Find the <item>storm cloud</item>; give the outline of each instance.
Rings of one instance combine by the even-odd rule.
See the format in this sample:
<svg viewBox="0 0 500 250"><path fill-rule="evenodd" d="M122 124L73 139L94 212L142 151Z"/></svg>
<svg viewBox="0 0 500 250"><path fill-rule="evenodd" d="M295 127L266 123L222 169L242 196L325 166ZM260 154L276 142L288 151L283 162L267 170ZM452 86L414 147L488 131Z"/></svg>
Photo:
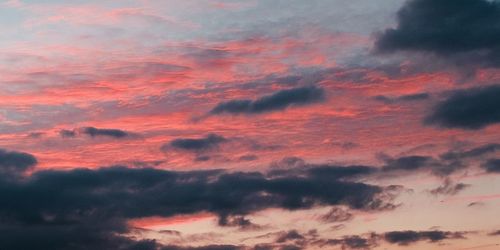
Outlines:
<svg viewBox="0 0 500 250"><path fill-rule="evenodd" d="M306 87L302 87L283 90L273 93L273 94L261 97L255 100L245 99L237 99L219 103L209 113L213 115L226 113L233 114L255 114L279 110L283 110L291 106L300 106L320 102L325 99L325 94L323 89L315 86L310 86Z"/></svg>

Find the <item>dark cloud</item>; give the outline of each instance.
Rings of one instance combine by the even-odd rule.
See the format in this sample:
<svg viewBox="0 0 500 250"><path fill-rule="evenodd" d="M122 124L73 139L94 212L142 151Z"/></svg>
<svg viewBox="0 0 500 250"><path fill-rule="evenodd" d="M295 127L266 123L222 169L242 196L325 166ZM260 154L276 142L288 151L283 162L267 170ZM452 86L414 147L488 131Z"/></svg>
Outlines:
<svg viewBox="0 0 500 250"><path fill-rule="evenodd" d="M468 165L463 158L455 158L450 160L419 155L410 155L393 158L386 155L381 155L384 165L378 166L348 165L310 164L306 163L303 159L295 157L287 157L277 162L273 162L268 173L271 176L286 176L290 174L314 176L319 179L324 178L330 178L346 180L353 180L371 177L392 177L422 173L429 173L443 178L460 170L467 169Z"/></svg>
<svg viewBox="0 0 500 250"><path fill-rule="evenodd" d="M248 155L244 155L239 157L238 160L241 161L254 161L258 159L258 156L257 155L249 154Z"/></svg>
<svg viewBox="0 0 500 250"><path fill-rule="evenodd" d="M417 101L421 101L426 100L430 98L430 95L427 93L420 93L416 94L406 95L396 97L378 96L375 97L376 100L381 101L388 104L396 103L401 102Z"/></svg>
<svg viewBox="0 0 500 250"><path fill-rule="evenodd" d="M390 158L386 160L386 164L383 168L383 170L388 172L391 171L416 171L424 168L428 168L431 165L435 165L437 164L432 157L424 156L420 156L406 156L394 159Z"/></svg>
<svg viewBox="0 0 500 250"><path fill-rule="evenodd" d="M290 241L303 240L306 238L296 230L289 230L291 231L281 233L277 239L276 240L277 243L282 243Z"/></svg>
<svg viewBox="0 0 500 250"><path fill-rule="evenodd" d="M169 143L163 145L161 148L163 151L167 151L173 148L174 149L199 152L200 151L204 151L212 149L217 148L220 144L228 141L228 139L216 134L209 134L202 138L181 138L173 140Z"/></svg>
<svg viewBox="0 0 500 250"><path fill-rule="evenodd" d="M491 236L500 236L500 230L495 231L488 234Z"/></svg>
<svg viewBox="0 0 500 250"><path fill-rule="evenodd" d="M300 250L304 249L304 248L300 246L290 245L287 245L280 247L279 250Z"/></svg>
<svg viewBox="0 0 500 250"><path fill-rule="evenodd" d="M408 156L404 156L397 158L391 158L389 157L385 159L386 163L382 168L382 174L391 175L399 175L415 173L421 173L428 172L441 177L445 177L458 171L464 169L469 166L463 162L462 159L454 159L452 160L438 159L429 156L413 155Z"/></svg>
<svg viewBox="0 0 500 250"><path fill-rule="evenodd" d="M193 160L196 162L203 162L208 161L212 158L211 157L206 155L201 155L203 156L198 156Z"/></svg>
<svg viewBox="0 0 500 250"><path fill-rule="evenodd" d="M318 178L332 178L339 179L357 177L372 174L376 172L376 169L373 167L356 165L348 166L342 166L320 165L313 165L315 166L307 170L309 174Z"/></svg>
<svg viewBox="0 0 500 250"><path fill-rule="evenodd" d="M338 207L333 207L330 211L322 216L321 217L322 220L326 222L336 222L334 223L341 222L345 222L350 220L355 216L348 211L348 210Z"/></svg>
<svg viewBox="0 0 500 250"><path fill-rule="evenodd" d="M41 223L25 223L18 225L11 223L2 222L0 229L0 247L3 249L14 249L33 250L40 249L63 250L73 249L80 250L87 250L100 249L105 250L109 249L130 250L159 250L159 246L155 241L143 240L133 240L128 238L115 235L114 233L121 232L125 232L124 225L120 223L115 225L108 221L104 223L95 220L92 224L77 224L76 222L54 223L45 225Z"/></svg>
<svg viewBox="0 0 500 250"><path fill-rule="evenodd" d="M37 164L37 160L33 155L21 152L9 151L4 149L0 149L0 175L11 176L18 176L31 169Z"/></svg>
<svg viewBox="0 0 500 250"><path fill-rule="evenodd" d="M76 137L76 132L73 130L69 130L63 129L59 131L59 135L64 138L71 138Z"/></svg>
<svg viewBox="0 0 500 250"><path fill-rule="evenodd" d="M332 239L328 239L313 237L306 237L303 241L303 245L310 246L318 246L323 249L326 246L339 246L343 249L357 249L368 250L378 247L382 241L392 244L396 244L402 246L406 246L423 241L434 243L440 242L444 240L459 239L465 239L466 232L455 232L434 230L432 231L414 231L409 230L405 231L394 231L383 233L377 233L373 232L360 235L349 235Z"/></svg>
<svg viewBox="0 0 500 250"><path fill-rule="evenodd" d="M490 173L500 173L500 159L490 159L481 165L483 169Z"/></svg>
<svg viewBox="0 0 500 250"><path fill-rule="evenodd" d="M441 159L450 160L463 160L471 158L476 158L481 157L488 154L493 153L500 151L500 144L494 143L489 143L491 144L487 144L476 147L468 150L456 151L450 151L445 153L440 156Z"/></svg>
<svg viewBox="0 0 500 250"><path fill-rule="evenodd" d="M443 185L429 191L431 194L436 195L455 195L467 188L471 186L470 185L462 183L454 183L450 178L446 178L443 184Z"/></svg>
<svg viewBox="0 0 500 250"><path fill-rule="evenodd" d="M495 124L500 122L500 85L487 86L489 87L460 90L455 92L445 100L437 104L429 116L425 119L424 123L435 125L445 128L457 128L475 130L483 128L489 125Z"/></svg>
<svg viewBox="0 0 500 250"><path fill-rule="evenodd" d="M116 138L123 138L131 135L127 132L119 129L104 129L92 127L84 127L86 128L82 128L82 133L94 137L104 136Z"/></svg>
<svg viewBox="0 0 500 250"><path fill-rule="evenodd" d="M481 202L472 202L468 204L467 207L473 207L482 206L486 204L482 202Z"/></svg>
<svg viewBox="0 0 500 250"><path fill-rule="evenodd" d="M305 105L322 101L324 100L325 96L324 90L321 88L313 86L309 86L307 87L302 87L283 90L279 91L267 96L264 96L255 100L241 99L243 100L233 100L220 103L209 112L211 114L221 114L225 113L234 114L255 114L279 110L283 110L293 105L297 106L301 105Z"/></svg>
<svg viewBox="0 0 500 250"><path fill-rule="evenodd" d="M384 239L388 242L393 244L404 245L409 245L421 241L437 242L449 239L464 239L464 233L460 232L435 231L413 231L407 230L409 231L396 231L388 232L384 234Z"/></svg>
<svg viewBox="0 0 500 250"><path fill-rule="evenodd" d="M343 238L335 239L323 240L318 243L321 245L338 245L342 247L342 249L359 249L366 250L371 249L374 247L378 246L378 240L379 236L375 234L371 234L367 236L361 236L355 235L347 236L341 237Z"/></svg>
<svg viewBox="0 0 500 250"><path fill-rule="evenodd" d="M500 3L496 1L480 0L410 0L397 12L397 27L388 29L379 35L375 44L376 51L383 53L402 51L425 52L434 54L444 58L450 59L459 64L476 64L480 66L500 66Z"/></svg>
<svg viewBox="0 0 500 250"><path fill-rule="evenodd" d="M159 250L163 247L154 241L140 241L123 236L130 232L127 220L155 216L168 216L209 212L219 215L223 224L245 226L252 223L242 216L270 208L278 208L290 210L305 209L320 205L342 205L352 209L373 210L384 209L392 202L392 198L384 194L391 189L342 179L345 174L331 175L329 179L321 177L311 171L300 175L293 174L271 177L265 174L256 172L228 172L217 170L178 172L146 168L130 168L117 166L97 169L50 170L38 171L22 179L11 179L9 173L0 172L0 194L3 204L0 208L0 249L52 249L56 250L77 249L121 249L125 250L144 249ZM1 165L20 171L28 170L37 161L29 154L2 151ZM229 249L208 246L204 248L176 248L179 249Z"/></svg>
<svg viewBox="0 0 500 250"><path fill-rule="evenodd" d="M40 138L46 134L43 132L32 132L28 134L27 137L36 139L39 138Z"/></svg>
<svg viewBox="0 0 500 250"><path fill-rule="evenodd" d="M252 223L250 219L248 219L243 216L220 216L218 222L219 226L238 227L241 229L246 229L244 230L250 229L254 229L254 230L262 228L259 225Z"/></svg>
<svg viewBox="0 0 500 250"><path fill-rule="evenodd" d="M165 246L157 250L242 250L247 249L241 246L229 245L207 245L209 246L192 247L172 246Z"/></svg>

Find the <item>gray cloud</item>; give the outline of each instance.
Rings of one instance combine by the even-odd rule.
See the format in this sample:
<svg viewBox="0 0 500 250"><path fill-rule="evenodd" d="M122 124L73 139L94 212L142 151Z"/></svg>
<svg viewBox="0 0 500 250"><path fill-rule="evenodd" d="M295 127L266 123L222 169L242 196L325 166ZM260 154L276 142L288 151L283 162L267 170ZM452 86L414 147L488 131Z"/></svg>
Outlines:
<svg viewBox="0 0 500 250"><path fill-rule="evenodd" d="M494 85L492 86L455 91L452 95L445 100L437 104L430 114L426 118L424 122L426 124L436 125L445 128L456 128L472 130L478 130L490 125L496 124L500 122L500 85Z"/></svg>
<svg viewBox="0 0 500 250"><path fill-rule="evenodd" d="M456 64L480 66L491 66L496 67L500 66L500 61L497 57L500 53L500 3L496 1L480 0L444 0L440 1L428 0L410 0L397 12L397 27L388 29L383 32L378 36L375 46L377 51L383 53L402 51L407 51L431 53L444 58L451 60Z"/></svg>
<svg viewBox="0 0 500 250"><path fill-rule="evenodd" d="M384 238L387 242L400 245L409 245L420 241L439 242L448 239L465 239L464 233L460 232L435 231L413 231L409 230L407 231L398 231L388 232L384 234Z"/></svg>
<svg viewBox="0 0 500 250"><path fill-rule="evenodd" d="M483 169L484 169L489 173L500 173L500 159L490 159L481 165Z"/></svg>
<svg viewBox="0 0 500 250"><path fill-rule="evenodd" d="M226 142L229 140L221 136L213 133L201 138L179 138L172 141L164 145L160 148L164 151L167 151L171 149L176 149L181 150L198 152L200 151L204 151L217 148L221 144Z"/></svg>
<svg viewBox="0 0 500 250"><path fill-rule="evenodd" d="M436 188L429 191L431 194L436 195L455 195L467 188L471 186L470 185L462 183L454 183L450 178L446 178L443 184L440 186Z"/></svg>
<svg viewBox="0 0 500 250"><path fill-rule="evenodd" d="M404 102L419 101L428 100L431 96L427 93L418 93L416 94L406 95L394 97L382 96L377 96L376 95L375 100L381 101L388 104Z"/></svg>
<svg viewBox="0 0 500 250"><path fill-rule="evenodd" d="M261 97L255 100L243 99L238 99L220 103L212 109L209 113L213 115L226 113L233 114L255 114L279 110L283 110L291 106L300 106L323 101L325 97L324 89L313 86L306 87L302 87L283 90L274 93L270 95Z"/></svg>
<svg viewBox="0 0 500 250"><path fill-rule="evenodd" d="M140 241L122 236L131 230L126 222L130 219L154 216L169 216L202 212L210 212L220 216L222 224L245 226L252 224L242 216L270 208L277 208L289 210L306 209L319 205L341 205L354 209L373 211L387 209L392 201L392 197L385 192L392 192L392 188L371 185L345 179L350 171L331 174L328 179L311 171L307 174L296 175L292 173L272 177L258 172L228 172L220 170L192 171L181 172L144 168L111 167L96 169L51 170L37 171L21 179L11 178L10 169L14 169L17 175L29 170L37 160L28 154L14 152L1 151L0 166L10 171L0 171L0 195L6 205L0 207L0 248L11 249L52 249L56 250L79 249L114 249L133 250L137 249L160 250L163 246L153 241ZM218 249L206 247L198 249Z"/></svg>
<svg viewBox="0 0 500 250"><path fill-rule="evenodd" d="M118 139L130 136L130 133L127 132L119 129L106 129L91 127L84 127L86 128L82 128L82 133L94 137L104 136L116 138Z"/></svg>
<svg viewBox="0 0 500 250"><path fill-rule="evenodd" d="M27 171L33 168L37 163L37 159L32 155L27 153L12 151L8 151L4 149L0 149L0 175L11 176L18 176Z"/></svg>

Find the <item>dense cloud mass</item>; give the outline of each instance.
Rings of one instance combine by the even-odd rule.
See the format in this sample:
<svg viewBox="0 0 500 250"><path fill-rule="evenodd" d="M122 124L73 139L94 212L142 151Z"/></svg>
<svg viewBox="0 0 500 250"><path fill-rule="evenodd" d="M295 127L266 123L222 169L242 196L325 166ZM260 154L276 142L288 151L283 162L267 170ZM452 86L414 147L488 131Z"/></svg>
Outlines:
<svg viewBox="0 0 500 250"><path fill-rule="evenodd" d="M445 153L440 156L440 158L447 160L453 160L468 159L480 157L493 153L498 152L500 151L500 144L496 143L490 143L484 145L473 148L468 150L456 151L450 151Z"/></svg>
<svg viewBox="0 0 500 250"><path fill-rule="evenodd" d="M28 170L32 168L36 165L37 161L35 157L29 154L25 153L12 151L8 151L0 148L0 176L17 176Z"/></svg>
<svg viewBox="0 0 500 250"><path fill-rule="evenodd" d="M82 133L88 135L92 137L105 136L116 138L123 138L130 135L129 134L129 133L125 131L118 129L104 129L92 127L86 127L82 129Z"/></svg>
<svg viewBox="0 0 500 250"><path fill-rule="evenodd" d="M325 240L319 244L323 246L326 245L331 245L336 246L338 245L342 247L342 249L371 249L374 247L378 246L379 242L379 236L375 234L371 234L367 236L352 235L343 237L338 239L333 239Z"/></svg>
<svg viewBox="0 0 500 250"><path fill-rule="evenodd" d="M500 123L500 85L488 86L490 87L476 88L456 91L452 95L442 102L438 103L430 115L426 118L425 123L430 124L434 124L446 128L457 128L473 130L480 129L492 124Z"/></svg>
<svg viewBox="0 0 500 250"><path fill-rule="evenodd" d="M119 166L96 169L50 170L37 171L28 176L22 176L36 164L36 158L25 153L2 151L1 163L0 190L4 202L0 209L0 248L13 249L53 249L57 250L76 249L121 249L125 250L144 249L148 250L185 249L276 249L291 248L302 249L308 245L331 246L340 246L346 249L370 249L378 244L382 238L388 243L407 245L419 241L438 242L447 239L463 238L463 233L436 231L411 231L391 232L381 235L372 233L368 236L347 236L336 239L321 239L315 234L303 235L293 230L279 235L274 245L245 246L216 245L201 247L164 246L152 240L139 240L125 236L130 230L128 220L154 216L169 216L210 212L219 216L219 225L257 229L261 228L243 216L269 208L278 208L288 210L306 209L318 205L334 206L331 211L320 218L323 222L346 222L354 216L346 209L373 211L394 209L393 199L400 191L400 187L394 186L380 187L359 182L363 177L385 174L389 171L419 171L432 161L422 157L387 159L384 167L319 165L303 163L289 170L271 169L268 173L252 172L229 172L222 170L189 171L183 172L145 168L137 169ZM453 192L458 187L446 182L442 192ZM483 146L464 152L482 151ZM16 168L15 175L10 174L12 168Z"/></svg>
<svg viewBox="0 0 500 250"><path fill-rule="evenodd" d="M425 241L436 242L448 239L464 239L464 233L458 232L434 231L394 231L392 232L388 232L384 234L385 240L391 243L402 245L407 245L415 243L419 241Z"/></svg>
<svg viewBox="0 0 500 250"><path fill-rule="evenodd" d="M267 96L264 96L255 100L250 100L246 99L240 100L233 100L220 103L210 111L210 114L220 114L224 113L235 114L254 114L286 109L288 107L294 105L296 106L309 104L323 101L325 97L324 90L321 88L313 86L307 86L309 87L304 87L282 90Z"/></svg>
<svg viewBox="0 0 500 250"><path fill-rule="evenodd" d="M491 159L487 161L481 166L488 172L491 173L500 173L500 159Z"/></svg>
<svg viewBox="0 0 500 250"><path fill-rule="evenodd" d="M5 150L0 178L0 193L3 198L3 204L0 208L0 248L11 249L129 249L156 249L157 243L149 241L137 241L119 235L128 232L127 220L135 218L209 212L219 215L227 223L246 224L246 220L235 221L233 215L243 215L269 208L280 208L290 210L309 208L316 205L343 205L353 209L370 210L387 209L392 201L393 196L386 194L394 189L345 180L359 171L347 171L334 170L342 174L317 175L313 169L307 175L284 174L278 177L272 177L256 172L227 172L220 170L215 170L180 172L145 168L137 169L118 166L93 170L87 169L76 169L67 171L53 170L38 171L26 178L11 178L9 174L11 168L18 168L20 174L36 163L35 157L22 153L10 153Z"/></svg>
<svg viewBox="0 0 500 250"><path fill-rule="evenodd" d="M496 223L500 201L500 74L500 0L268 0L124 1L0 0L0 250L374 250L494 248L500 237Z"/></svg>
<svg viewBox="0 0 500 250"><path fill-rule="evenodd" d="M446 240L461 239L465 239L466 232L455 232L434 230L432 231L414 231L409 230L405 231L394 231L383 233L370 233L363 235L350 235L334 239L320 239L311 241L316 245L323 246L335 246L337 245L342 247L342 249L358 249L367 250L372 249L380 245L381 242L385 242L402 246L407 246L419 242L423 242L438 243Z"/></svg>
<svg viewBox="0 0 500 250"><path fill-rule="evenodd" d="M400 9L397 15L397 27L385 30L378 38L375 47L380 52L406 51L429 52L452 60L461 64L476 64L486 66L500 66L500 5L499 1L475 0L411 0L406 3L404 7Z"/></svg>
<svg viewBox="0 0 500 250"><path fill-rule="evenodd" d="M219 144L223 143L228 140L222 136L215 134L209 134L202 138L181 138L173 140L169 143L163 145L162 148L163 151L167 151L171 148L189 151L203 151L211 149L217 148Z"/></svg>

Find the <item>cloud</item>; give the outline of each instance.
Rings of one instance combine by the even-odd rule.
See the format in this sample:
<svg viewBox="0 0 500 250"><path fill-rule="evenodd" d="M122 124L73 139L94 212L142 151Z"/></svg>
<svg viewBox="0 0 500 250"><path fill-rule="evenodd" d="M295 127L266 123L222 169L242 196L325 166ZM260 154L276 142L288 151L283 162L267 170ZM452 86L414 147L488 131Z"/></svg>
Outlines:
<svg viewBox="0 0 500 250"><path fill-rule="evenodd" d="M229 140L217 134L209 134L202 138L181 138L173 140L169 143L165 144L161 147L162 151L167 151L173 148L174 149L189 151L199 152L200 151L204 151L216 148L221 144L226 142Z"/></svg>
<svg viewBox="0 0 500 250"><path fill-rule="evenodd" d="M220 216L218 222L219 226L238 227L241 229L246 230L252 230L261 229L262 227L258 225L253 223L250 219L248 219L243 216Z"/></svg>
<svg viewBox="0 0 500 250"><path fill-rule="evenodd" d="M73 130L71 130L63 129L59 131L59 135L64 138L72 138L76 137L76 132Z"/></svg>
<svg viewBox="0 0 500 250"><path fill-rule="evenodd" d="M282 243L290 241L300 240L304 240L306 238L296 230L291 230L287 232L283 232L276 240L276 243Z"/></svg>
<svg viewBox="0 0 500 250"><path fill-rule="evenodd" d="M12 151L8 151L4 149L0 149L0 175L11 176L18 176L31 169L37 164L36 158L32 155L27 153Z"/></svg>
<svg viewBox="0 0 500 250"><path fill-rule="evenodd" d="M210 245L206 246L194 247L172 246L164 246L160 249L157 250L241 250L245 249L245 248L241 246L231 245Z"/></svg>
<svg viewBox="0 0 500 250"><path fill-rule="evenodd" d="M388 187L377 186L342 179L345 174L324 178L313 173L297 175L293 174L272 177L260 172L228 172L221 170L187 171L171 171L147 168L132 168L116 166L96 169L50 170L36 171L22 179L11 179L9 171L0 172L0 193L6 206L0 207L0 217L2 221L0 228L0 249L53 249L57 250L76 249L122 249L127 250L140 249L155 250L162 249L161 245L153 241L141 241L123 236L131 230L126 222L132 219L156 216L166 217L183 214L193 214L201 212L210 212L226 220L225 224L245 226L251 223L242 216L270 208L278 208L288 210L306 209L316 206L342 205L352 209L372 211L384 209L392 202L393 197L385 193L393 191ZM26 171L36 163L36 159L29 154L13 152L1 151L0 166L14 169L18 172ZM216 248L191 248L195 249L218 249Z"/></svg>
<svg viewBox="0 0 500 250"><path fill-rule="evenodd" d="M470 158L474 158L481 157L487 154L494 153L500 151L500 144L495 143L492 143L483 145L464 151L453 151L445 152L447 153L441 155L440 158L447 160L461 160Z"/></svg>
<svg viewBox="0 0 500 250"><path fill-rule="evenodd" d="M415 171L420 169L427 168L431 165L435 165L437 164L432 157L425 156L421 156L415 155L417 156L406 156L394 159L386 159L386 165L382 169L387 172L392 171Z"/></svg>
<svg viewBox="0 0 500 250"><path fill-rule="evenodd" d="M28 138L32 138L37 139L42 137L46 134L43 132L32 132L27 135Z"/></svg>
<svg viewBox="0 0 500 250"><path fill-rule="evenodd" d="M238 158L238 161L254 161L258 159L258 156L253 154L246 154L248 155L243 155Z"/></svg>
<svg viewBox="0 0 500 250"><path fill-rule="evenodd" d="M322 248L326 246L339 246L343 249L351 249L366 250L373 249L380 245L382 242L386 242L390 244L396 244L402 246L407 246L418 242L425 241L432 243L438 243L445 240L458 239L465 239L466 232L457 232L433 230L434 231L413 231L409 230L403 231L392 231L384 233L378 233L374 232L358 235L348 235L331 239L319 237L317 233L300 234L296 229L285 232L281 232L278 239L284 238L278 242L282 243L292 241L295 245L302 246L306 248L311 247L311 249Z"/></svg>
<svg viewBox="0 0 500 250"><path fill-rule="evenodd" d="M413 231L409 230L407 231L396 231L388 232L384 234L384 239L388 242L393 244L404 245L404 246L412 244L421 241L437 242L442 241L448 239L464 239L464 233L460 232L435 231Z"/></svg>
<svg viewBox="0 0 500 250"><path fill-rule="evenodd" d="M330 178L346 180L353 180L371 177L393 177L423 173L429 173L439 177L446 177L460 170L469 168L465 158L458 157L450 159L436 158L430 156L416 155L406 155L394 158L386 155L380 155L384 163L380 166L317 164L312 164L306 163L303 159L295 157L286 157L282 160L277 162L273 162L268 173L271 176L286 176L292 173L297 175L301 175L305 174L319 178ZM449 154L449 152L443 155Z"/></svg>
<svg viewBox="0 0 500 250"><path fill-rule="evenodd" d="M429 191L431 194L436 195L455 195L467 188L471 186L470 185L462 183L454 183L450 178L446 178L443 184L443 185Z"/></svg>
<svg viewBox="0 0 500 250"><path fill-rule="evenodd" d="M445 128L457 128L471 130L476 130L481 129L489 125L495 124L500 122L500 84L481 88L475 88L455 91L452 95L445 100L437 104L430 115L429 114L423 122L426 124L436 125Z"/></svg>
<svg viewBox="0 0 500 250"><path fill-rule="evenodd" d="M500 230L495 231L488 234L491 236L500 236Z"/></svg>
<svg viewBox="0 0 500 250"><path fill-rule="evenodd" d="M481 167L487 171L489 173L500 173L500 159L490 159L481 165Z"/></svg>
<svg viewBox="0 0 500 250"><path fill-rule="evenodd" d="M447 59L453 60L455 63L472 65L476 64L480 66L500 66L500 31L500 3L496 1L480 0L444 0L440 1L428 0L410 0L397 12L397 26L386 30L378 36L375 45L376 51L382 53L402 51L407 51L431 53Z"/></svg>
<svg viewBox="0 0 500 250"><path fill-rule="evenodd" d="M322 216L321 217L322 220L326 222L345 222L350 220L355 216L345 209L337 207L333 207L330 211Z"/></svg>
<svg viewBox="0 0 500 250"><path fill-rule="evenodd" d="M419 101L428 100L431 96L427 93L418 93L416 94L406 95L394 97L389 97L381 95L380 96L376 96L375 99L376 100L389 104L401 102Z"/></svg>
<svg viewBox="0 0 500 250"><path fill-rule="evenodd" d="M468 204L467 207L472 207L483 206L486 204L482 202L472 202Z"/></svg>
<svg viewBox="0 0 500 250"><path fill-rule="evenodd" d="M243 99L238 99L220 103L213 108L209 113L215 115L226 113L233 114L256 114L280 110L283 110L291 106L300 106L320 102L325 99L325 94L323 89L315 86L309 86L307 87L302 87L283 90L274 93L270 95L261 97L255 100Z"/></svg>
<svg viewBox="0 0 500 250"><path fill-rule="evenodd" d="M82 128L82 133L88 135L92 137L106 136L120 139L131 135L127 132L119 129L104 129L92 127L84 127L86 128Z"/></svg>
<svg viewBox="0 0 500 250"><path fill-rule="evenodd" d="M353 235L347 236L341 237L343 238L335 239L324 240L319 244L322 245L339 245L344 249L371 249L374 247L378 246L378 242L379 236L373 233L366 236Z"/></svg>

